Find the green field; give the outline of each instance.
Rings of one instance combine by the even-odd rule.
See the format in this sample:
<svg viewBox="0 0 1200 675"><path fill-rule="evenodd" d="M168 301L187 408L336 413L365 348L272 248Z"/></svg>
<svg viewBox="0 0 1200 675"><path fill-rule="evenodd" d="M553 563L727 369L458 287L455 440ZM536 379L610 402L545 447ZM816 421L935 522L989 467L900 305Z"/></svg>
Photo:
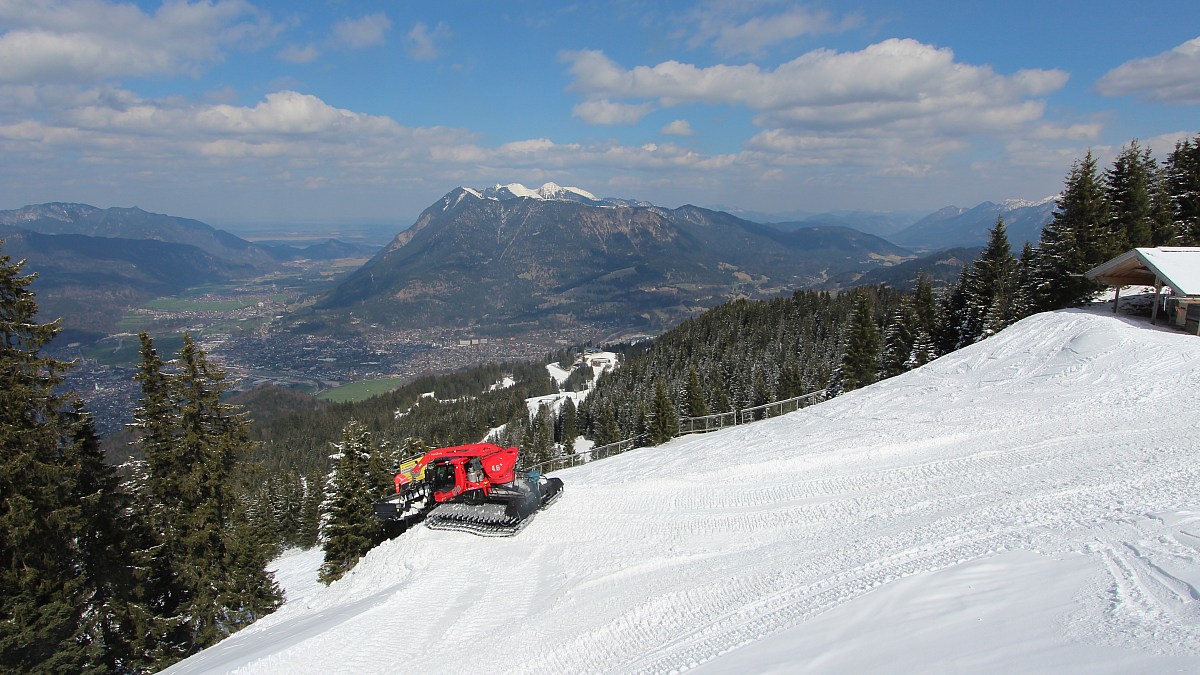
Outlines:
<svg viewBox="0 0 1200 675"><path fill-rule="evenodd" d="M137 337L126 336L119 339L108 339L96 344L85 353L86 357L95 359L102 364L114 366L129 367L136 366L140 361L140 341ZM183 338L182 334L151 335L155 349L164 361L171 359L183 345Z"/></svg>
<svg viewBox="0 0 1200 675"><path fill-rule="evenodd" d="M361 381L332 388L322 392L316 397L335 402L349 402L360 401L392 390L401 385L400 378L384 378L382 379Z"/></svg>
<svg viewBox="0 0 1200 675"><path fill-rule="evenodd" d="M245 308L255 305L258 299L252 299L241 300L237 299L221 300L193 300L176 297L161 297L146 303L144 307L164 311L222 312L224 312Z"/></svg>

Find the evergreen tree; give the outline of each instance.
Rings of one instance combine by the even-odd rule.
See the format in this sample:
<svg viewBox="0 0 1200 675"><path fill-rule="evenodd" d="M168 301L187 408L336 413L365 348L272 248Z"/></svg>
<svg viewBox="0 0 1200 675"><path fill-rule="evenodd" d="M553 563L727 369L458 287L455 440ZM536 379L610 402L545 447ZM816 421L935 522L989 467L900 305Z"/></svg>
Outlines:
<svg viewBox="0 0 1200 675"><path fill-rule="evenodd" d="M653 403L647 417L647 426L646 433L649 445L659 445L679 435L679 423L678 414L673 403L667 393L664 383L660 380L655 383Z"/></svg>
<svg viewBox="0 0 1200 675"><path fill-rule="evenodd" d="M883 335L883 347L881 356L879 377L883 379L898 375L909 369L909 364L916 342L918 329L916 315L909 303L903 303L890 314Z"/></svg>
<svg viewBox="0 0 1200 675"><path fill-rule="evenodd" d="M120 623L132 607L125 601L129 594L118 515L123 500L111 470L104 463L94 431L76 396L54 392L69 365L41 352L60 330L58 322L38 323L35 293L29 288L35 275L22 275L24 261L12 264L8 256L0 256L0 449L0 622L0 666L18 673L101 672L133 664Z"/></svg>
<svg viewBox="0 0 1200 675"><path fill-rule="evenodd" d="M1151 225L1152 229L1151 246L1157 247L1174 245L1179 239L1179 233L1175 222L1174 203L1171 192L1170 167L1159 167L1152 176L1151 190Z"/></svg>
<svg viewBox="0 0 1200 675"><path fill-rule="evenodd" d="M1039 266L1037 258L1038 250L1030 242L1026 242L1017 263L1016 285L1012 303L1012 319L1016 321L1036 313L1038 307L1044 303L1036 294L1038 289L1044 287L1037 276Z"/></svg>
<svg viewBox="0 0 1200 675"><path fill-rule="evenodd" d="M698 374L694 364L689 364L687 386L686 390L687 394L687 417L703 417L710 414L705 398L705 393L700 384Z"/></svg>
<svg viewBox="0 0 1200 675"><path fill-rule="evenodd" d="M1174 224L1176 239L1172 244L1188 246L1200 245L1200 134L1194 139L1187 139L1177 143L1174 150L1168 158L1166 169L1166 182L1173 208Z"/></svg>
<svg viewBox="0 0 1200 675"><path fill-rule="evenodd" d="M252 449L247 422L233 407L221 402L224 375L186 333L175 373L166 373L149 337L141 335L143 360L138 375L144 394L134 422L141 434L138 442L146 461L146 483L141 489L140 510L150 530L150 545L140 557L147 577L145 591L155 610L156 620L152 628L158 665L164 665L221 640L278 607L282 594L265 567L273 542L258 542L238 489L240 463Z"/></svg>
<svg viewBox="0 0 1200 675"><path fill-rule="evenodd" d="M595 444L598 446L608 445L623 440L616 422L616 416L612 407L604 407L601 412L600 421L594 433Z"/></svg>
<svg viewBox="0 0 1200 675"><path fill-rule="evenodd" d="M576 439L579 435L577 417L577 412L576 407L572 398L568 397L564 402L559 416L560 424L560 436L564 453L568 455L573 455L575 451L574 447Z"/></svg>
<svg viewBox="0 0 1200 675"><path fill-rule="evenodd" d="M874 383L878 379L881 349L879 331L873 317L870 298L866 292L860 289L857 293L857 299L849 331L846 350L840 368L842 391L850 391Z"/></svg>
<svg viewBox="0 0 1200 675"><path fill-rule="evenodd" d="M916 323L915 331L918 335L922 333L932 336L937 322L937 303L931 279L928 274L920 273L917 278L914 292L911 301L912 309Z"/></svg>
<svg viewBox="0 0 1200 675"><path fill-rule="evenodd" d="M1135 139L1117 155L1112 167L1104 173L1104 189L1110 208L1110 253L1114 254L1132 248L1152 245L1154 237L1154 214L1152 192L1157 171L1157 165L1148 148L1143 150Z"/></svg>
<svg viewBox="0 0 1200 675"><path fill-rule="evenodd" d="M553 458L553 431L554 427L549 408L545 403L541 403L531 420L525 435L520 445L522 466L531 467L545 462Z"/></svg>
<svg viewBox="0 0 1200 675"><path fill-rule="evenodd" d="M1011 323L1013 315L1013 300L1017 279L1017 262L1012 254L1003 219L998 218L990 233L989 242L982 254L969 268L964 270L964 311L959 344L968 344L989 336Z"/></svg>
<svg viewBox="0 0 1200 675"><path fill-rule="evenodd" d="M340 578L354 566L360 558L376 544L380 533L373 509L378 477L371 474L370 459L374 450L372 436L362 423L352 419L343 430L341 441L335 444L336 453L330 457L335 465L326 482L320 532L320 537L324 553L324 561L319 572L319 580L327 585Z"/></svg>
<svg viewBox="0 0 1200 675"><path fill-rule="evenodd" d="M1039 261L1042 267L1038 274L1048 288L1038 290L1040 295L1046 298L1046 305L1038 310L1056 309L1084 302L1100 286L1082 276L1088 269L1109 259L1120 250L1111 242L1109 235L1109 208L1097 172L1097 164L1090 151L1084 159L1072 166L1052 221L1044 226L1041 239Z"/></svg>
<svg viewBox="0 0 1200 675"><path fill-rule="evenodd" d="M924 273L919 273L911 302L911 309L913 324L911 331L912 335L912 349L905 364L906 369L916 368L934 359L938 354L934 338L938 322L938 313L937 301L930 277Z"/></svg>
<svg viewBox="0 0 1200 675"><path fill-rule="evenodd" d="M947 354L963 346L964 327L966 322L966 299L967 271L964 267L958 278L956 285L943 290L938 301L937 319L932 338L936 353L940 355Z"/></svg>

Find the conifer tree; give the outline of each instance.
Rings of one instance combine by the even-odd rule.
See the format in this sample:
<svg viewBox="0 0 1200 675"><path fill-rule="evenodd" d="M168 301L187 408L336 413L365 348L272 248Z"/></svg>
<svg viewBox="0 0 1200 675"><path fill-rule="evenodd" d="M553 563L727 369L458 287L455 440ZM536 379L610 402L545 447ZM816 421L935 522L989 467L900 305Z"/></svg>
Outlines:
<svg viewBox="0 0 1200 675"><path fill-rule="evenodd" d="M1104 191L1110 207L1110 220L1109 233L1112 252L1120 252L1132 247L1152 246L1154 234L1152 191L1157 171L1157 165L1148 148L1144 149L1134 140L1116 156L1112 166L1104 174Z"/></svg>
<svg viewBox="0 0 1200 675"><path fill-rule="evenodd" d="M703 417L710 414L705 398L705 393L700 384L698 374L694 364L689 364L687 386L686 390L687 394L687 417Z"/></svg>
<svg viewBox="0 0 1200 675"><path fill-rule="evenodd" d="M679 434L679 423L678 414L666 391L664 383L660 380L655 383L653 402L647 416L647 429L648 443L652 445L659 445L673 438Z"/></svg>
<svg viewBox="0 0 1200 675"><path fill-rule="evenodd" d="M320 532L320 536L324 553L324 561L319 572L319 580L326 584L332 583L354 567L358 560L377 543L379 527L373 511L373 502L378 493L374 490L377 477L371 475L370 462L373 446L372 435L361 422L352 419L344 428L340 442L335 444L336 453L331 456L334 466L326 482Z"/></svg>
<svg viewBox="0 0 1200 675"><path fill-rule="evenodd" d="M938 299L938 307L937 318L933 335L933 341L937 355L947 354L958 349L964 345L963 339L966 310L966 288L967 280L966 267L960 274L955 285L944 289Z"/></svg>
<svg viewBox="0 0 1200 675"><path fill-rule="evenodd" d="M890 314L883 333L883 345L880 361L880 378L889 378L900 374L909 369L909 363L917 338L917 319L910 303L903 303Z"/></svg>
<svg viewBox="0 0 1200 675"><path fill-rule="evenodd" d="M1011 323L1013 315L1013 299L1017 278L1017 262L1012 254L1002 217L997 220L990 233L989 242L982 254L970 267L964 270L964 311L959 344L968 344L993 334Z"/></svg>
<svg viewBox="0 0 1200 675"><path fill-rule="evenodd" d="M324 500L324 480L320 474L314 471L303 475L303 499L298 521L298 538L295 543L302 548L311 548L319 543L319 534L321 515L321 505Z"/></svg>
<svg viewBox="0 0 1200 675"><path fill-rule="evenodd" d="M578 435L578 431L577 410L572 398L568 397L564 402L559 416L560 424L560 437L564 453L568 455L573 455L575 451L575 442Z"/></svg>
<svg viewBox="0 0 1200 675"><path fill-rule="evenodd" d="M911 302L912 309L916 323L915 332L919 334L923 333L932 336L937 320L937 303L931 278L923 272L918 275Z"/></svg>
<svg viewBox="0 0 1200 675"><path fill-rule="evenodd" d="M925 364L934 359L938 354L934 338L938 320L938 313L937 301L930 277L924 273L920 273L917 278L915 290L910 302L913 323L911 331L912 335L912 348L904 367L910 370Z"/></svg>
<svg viewBox="0 0 1200 675"><path fill-rule="evenodd" d="M605 407L601 410L599 423L594 433L595 444L599 446L607 445L622 440L616 420L616 416L612 407Z"/></svg>
<svg viewBox="0 0 1200 675"><path fill-rule="evenodd" d="M1200 245L1200 134L1194 139L1187 139L1177 143L1167 162L1166 171L1166 182L1173 208L1174 224L1176 239L1172 244L1188 246Z"/></svg>
<svg viewBox="0 0 1200 675"><path fill-rule="evenodd" d="M1017 261L1016 285L1011 308L1013 321L1019 320L1036 313L1038 307L1044 304L1037 294L1038 289L1045 287L1038 277L1039 265L1037 257L1039 251L1030 242L1026 242Z"/></svg>
<svg viewBox="0 0 1200 675"><path fill-rule="evenodd" d="M857 298L849 330L846 350L840 366L841 385L842 391L850 391L877 382L880 367L880 357L881 349L879 331L873 317L872 307L869 295L861 289L857 292Z"/></svg>
<svg viewBox="0 0 1200 675"><path fill-rule="evenodd" d="M1109 209L1097 171L1097 163L1089 150L1085 158L1072 166L1052 220L1043 227L1041 239L1039 261L1042 267L1039 273L1047 287L1042 294L1046 299L1047 305L1037 309L1042 310L1058 309L1085 301L1091 293L1098 289L1098 285L1082 276L1088 269L1109 259L1119 251L1109 239Z"/></svg>
<svg viewBox="0 0 1200 675"><path fill-rule="evenodd" d="M23 275L24 261L11 264L9 256L0 256L0 449L0 646L0 665L19 673L101 672L126 664L132 666L128 645L120 632L129 594L118 518L122 497L111 470L104 463L93 427L76 396L55 391L69 365L41 352L60 330L58 322L38 323L35 293L29 288L35 275Z"/></svg>
<svg viewBox="0 0 1200 675"><path fill-rule="evenodd" d="M1151 222L1152 232L1150 245L1155 247L1175 245L1179 240L1179 233L1175 223L1174 202L1171 194L1170 167L1159 167L1152 177L1151 190Z"/></svg>
<svg viewBox="0 0 1200 675"><path fill-rule="evenodd" d="M221 399L224 375L186 333L175 373L166 373L149 336L142 334L142 364L137 377L144 393L134 421L140 433L139 446L146 460L146 483L140 490L140 511L148 524L150 543L141 556L146 578L145 591L156 612L153 634L158 665L163 666L218 641L277 608L282 601L281 592L264 568L273 543L255 541L247 510L238 493L239 466L252 448L246 420Z"/></svg>
<svg viewBox="0 0 1200 675"><path fill-rule="evenodd" d="M553 421L548 407L545 403L541 403L529 422L527 429L520 443L520 454L522 466L531 467L545 462L553 458Z"/></svg>

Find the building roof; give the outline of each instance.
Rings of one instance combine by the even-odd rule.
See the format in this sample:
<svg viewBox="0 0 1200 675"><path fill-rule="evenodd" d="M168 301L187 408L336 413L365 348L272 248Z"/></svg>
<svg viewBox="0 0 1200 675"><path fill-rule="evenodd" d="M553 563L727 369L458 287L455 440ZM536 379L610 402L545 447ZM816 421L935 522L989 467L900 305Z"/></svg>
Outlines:
<svg viewBox="0 0 1200 675"><path fill-rule="evenodd" d="M1086 277L1111 286L1140 285L1155 285L1159 283L1171 287L1176 295L1191 296L1200 296L1200 247L1160 247L1156 248L1135 248L1086 272Z"/></svg>

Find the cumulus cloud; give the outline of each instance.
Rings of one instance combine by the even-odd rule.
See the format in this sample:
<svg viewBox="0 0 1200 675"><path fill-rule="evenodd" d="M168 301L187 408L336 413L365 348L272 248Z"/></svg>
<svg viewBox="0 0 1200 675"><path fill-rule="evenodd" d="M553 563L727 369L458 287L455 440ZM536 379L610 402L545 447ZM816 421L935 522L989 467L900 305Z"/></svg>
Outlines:
<svg viewBox="0 0 1200 675"><path fill-rule="evenodd" d="M596 125L635 125L646 115L654 110L654 106L647 104L627 104L602 99L582 102L573 107L572 114L586 123Z"/></svg>
<svg viewBox="0 0 1200 675"><path fill-rule="evenodd" d="M816 49L771 69L752 64L700 66L674 61L624 68L600 51L567 52L561 55L573 78L570 87L591 100L605 100L616 106L624 100L651 101L662 107L699 103L740 107L755 112L754 124L764 130L746 145L752 151L788 164L872 164L877 170L910 174L925 170L946 154L966 150L971 138L989 136L1001 139L1037 132L1062 138L1087 136L1094 127L1059 128L1045 122L1045 96L1063 87L1069 76L1061 70L1024 70L1005 76L988 67L957 62L952 51L907 39L890 39L853 52Z"/></svg>
<svg viewBox="0 0 1200 675"><path fill-rule="evenodd" d="M673 121L661 128L661 133L668 135L685 136L693 136L695 132L688 121L684 119L679 119Z"/></svg>
<svg viewBox="0 0 1200 675"><path fill-rule="evenodd" d="M429 61L437 58L440 52L438 47L438 43L450 37L451 33L448 25L441 21L432 31L424 22L417 22L406 36L406 40L409 56L415 60L422 61Z"/></svg>
<svg viewBox="0 0 1200 675"><path fill-rule="evenodd" d="M1136 96L1144 100L1166 103L1185 104L1200 104L1200 36L1158 55L1129 61L1105 73L1096 83L1096 89L1101 95L1109 97Z"/></svg>
<svg viewBox="0 0 1200 675"><path fill-rule="evenodd" d="M205 3L165 3L151 15L132 4L115 4L98 0L67 0L55 3L0 3L0 22L9 28L0 38L0 82L55 82L84 83L124 76L189 73L205 64L223 60L225 50L235 45L255 47L274 37L281 28L251 5L240 0L223 0Z"/></svg>
<svg viewBox="0 0 1200 675"><path fill-rule="evenodd" d="M857 52L846 53L823 49L812 51L768 71L756 65L717 65L703 68L675 61L624 69L600 51L567 52L563 56L574 79L572 88L594 97L657 99L665 106L696 102L742 106L762 112L777 123L822 126L872 126L898 120L965 111L1009 110L1022 121L1029 115L1027 98L1044 95L1064 86L1068 74L1055 70L1025 70L1008 77L996 73L989 67L957 63L951 50L932 47L909 39L890 39Z"/></svg>
<svg viewBox="0 0 1200 675"><path fill-rule="evenodd" d="M333 38L341 46L352 48L362 48L379 44L383 42L387 32L391 27L391 23L388 17L382 13L375 13L355 19L344 19L336 23L333 28Z"/></svg>

